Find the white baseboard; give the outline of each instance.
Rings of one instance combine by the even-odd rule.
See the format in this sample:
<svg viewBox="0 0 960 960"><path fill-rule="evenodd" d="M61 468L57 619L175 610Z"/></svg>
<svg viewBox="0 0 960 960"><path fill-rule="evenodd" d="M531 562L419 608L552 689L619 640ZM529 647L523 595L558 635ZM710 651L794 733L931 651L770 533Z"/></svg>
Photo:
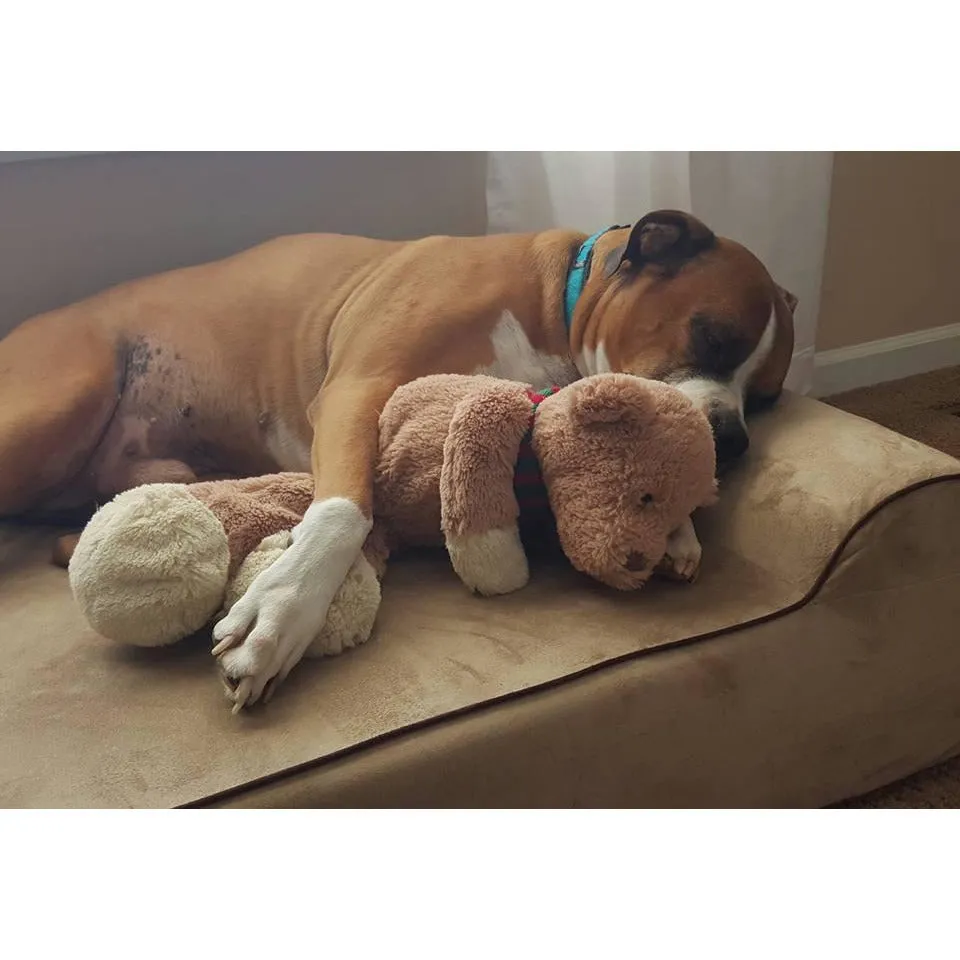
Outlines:
<svg viewBox="0 0 960 960"><path fill-rule="evenodd" d="M915 333L872 341L862 344L817 353L814 359L813 396L823 397L857 388L960 364L960 322Z"/></svg>

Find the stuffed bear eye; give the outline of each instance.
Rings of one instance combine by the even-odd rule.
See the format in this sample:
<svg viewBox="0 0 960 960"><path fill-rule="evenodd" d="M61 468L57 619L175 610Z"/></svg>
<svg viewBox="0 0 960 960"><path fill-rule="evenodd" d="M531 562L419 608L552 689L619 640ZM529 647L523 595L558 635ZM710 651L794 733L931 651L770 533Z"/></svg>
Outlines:
<svg viewBox="0 0 960 960"><path fill-rule="evenodd" d="M654 501L654 497L651 493L646 493L641 496L640 501L641 505L648 505Z"/></svg>

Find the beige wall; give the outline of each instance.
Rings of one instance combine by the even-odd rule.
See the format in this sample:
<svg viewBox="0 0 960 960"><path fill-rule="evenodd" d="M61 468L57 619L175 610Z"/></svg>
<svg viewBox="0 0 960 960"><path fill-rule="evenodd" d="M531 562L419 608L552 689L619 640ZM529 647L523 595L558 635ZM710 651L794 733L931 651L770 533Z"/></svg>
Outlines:
<svg viewBox="0 0 960 960"><path fill-rule="evenodd" d="M435 233L478 234L486 232L486 154L476 153L237 153L96 154L0 163L0 335L30 315L76 300L125 279L223 256L282 233L317 231L344 232L403 239Z"/></svg>
<svg viewBox="0 0 960 960"><path fill-rule="evenodd" d="M960 153L840 153L835 154L830 214L817 339L818 352L903 334L960 321Z"/></svg>

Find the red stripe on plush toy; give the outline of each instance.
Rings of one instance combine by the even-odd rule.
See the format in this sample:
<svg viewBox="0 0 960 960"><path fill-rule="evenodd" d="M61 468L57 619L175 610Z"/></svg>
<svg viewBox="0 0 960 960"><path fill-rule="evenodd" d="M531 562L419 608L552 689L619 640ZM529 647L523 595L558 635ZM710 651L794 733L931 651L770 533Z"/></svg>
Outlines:
<svg viewBox="0 0 960 960"><path fill-rule="evenodd" d="M549 502L540 467L532 447L532 431L537 408L541 402L558 391L560 387L554 386L541 393L531 389L527 389L527 395L533 406L528 429L521 442L514 477L514 491L522 514L541 514L549 511Z"/></svg>

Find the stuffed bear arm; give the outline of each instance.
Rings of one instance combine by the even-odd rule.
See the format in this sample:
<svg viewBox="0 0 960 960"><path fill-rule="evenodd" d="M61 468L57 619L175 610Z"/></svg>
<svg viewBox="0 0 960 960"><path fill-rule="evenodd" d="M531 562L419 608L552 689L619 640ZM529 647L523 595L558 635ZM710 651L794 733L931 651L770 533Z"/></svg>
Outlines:
<svg viewBox="0 0 960 960"><path fill-rule="evenodd" d="M485 595L496 595L513 591L525 585L529 575L527 559L520 538L518 527L519 508L514 490L514 476L521 443L532 422L533 406L525 385L490 379L456 405L444 444L440 483L441 521L446 546L455 571L469 589Z"/></svg>

